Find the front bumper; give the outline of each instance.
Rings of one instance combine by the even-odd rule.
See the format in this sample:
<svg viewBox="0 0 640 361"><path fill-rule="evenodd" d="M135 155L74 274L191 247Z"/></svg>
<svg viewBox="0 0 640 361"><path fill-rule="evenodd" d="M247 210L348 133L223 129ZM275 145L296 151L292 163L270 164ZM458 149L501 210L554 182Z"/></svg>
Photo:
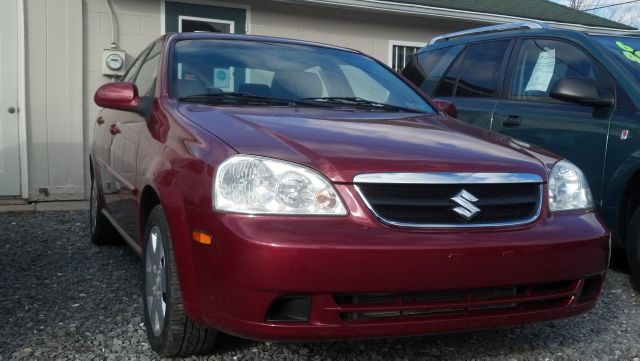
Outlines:
<svg viewBox="0 0 640 361"><path fill-rule="evenodd" d="M252 216L188 209L186 216L191 228L209 231L215 236L211 246L195 244L186 236L178 242L191 248L192 292L196 295L186 307L191 318L231 334L248 338L266 340L313 340L415 335L510 326L561 318L582 313L596 305L609 257L609 233L594 213L585 212L545 215L533 224L505 229L430 230L406 229L385 226L372 217L363 204L348 204L351 212L347 217L292 217ZM311 299L309 320L300 322L267 322L270 308L276 299L291 295L302 295ZM358 303L359 295L386 294L384 302ZM356 295L355 302L340 302L340 295ZM339 186L341 193L355 193L353 187ZM417 301L406 300L406 295L422 295Z"/></svg>

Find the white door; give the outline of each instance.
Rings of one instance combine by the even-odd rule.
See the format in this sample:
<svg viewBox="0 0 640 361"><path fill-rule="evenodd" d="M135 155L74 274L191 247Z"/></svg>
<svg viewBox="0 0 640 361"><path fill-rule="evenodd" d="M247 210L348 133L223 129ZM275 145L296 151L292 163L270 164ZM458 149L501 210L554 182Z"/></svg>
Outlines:
<svg viewBox="0 0 640 361"><path fill-rule="evenodd" d="M15 196L20 196L20 164L18 124L18 86L17 82L18 64L18 45L17 0L0 0L0 7L0 197Z"/></svg>

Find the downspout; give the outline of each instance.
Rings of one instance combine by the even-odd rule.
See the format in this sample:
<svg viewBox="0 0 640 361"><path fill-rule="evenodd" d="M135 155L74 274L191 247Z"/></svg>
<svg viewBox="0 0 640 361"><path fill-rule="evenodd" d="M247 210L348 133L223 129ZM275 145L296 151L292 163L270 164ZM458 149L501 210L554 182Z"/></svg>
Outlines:
<svg viewBox="0 0 640 361"><path fill-rule="evenodd" d="M118 48L117 44L118 24L113 7L111 0L105 0L105 1L107 5L112 24L112 39L110 47L113 49L117 49Z"/></svg>

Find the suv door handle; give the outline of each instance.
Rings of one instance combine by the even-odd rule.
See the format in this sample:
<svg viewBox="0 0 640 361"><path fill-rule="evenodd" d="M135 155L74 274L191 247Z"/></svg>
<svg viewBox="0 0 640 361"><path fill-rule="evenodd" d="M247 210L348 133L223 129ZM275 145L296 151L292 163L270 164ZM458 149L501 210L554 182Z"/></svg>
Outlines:
<svg viewBox="0 0 640 361"><path fill-rule="evenodd" d="M502 125L506 127L519 127L521 124L521 120L519 116L517 115L505 115L502 121Z"/></svg>

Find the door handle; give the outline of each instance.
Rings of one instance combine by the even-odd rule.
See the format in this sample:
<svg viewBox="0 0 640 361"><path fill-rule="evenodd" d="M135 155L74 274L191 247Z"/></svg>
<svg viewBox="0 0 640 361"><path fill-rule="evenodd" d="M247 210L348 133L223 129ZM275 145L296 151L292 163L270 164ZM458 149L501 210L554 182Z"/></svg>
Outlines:
<svg viewBox="0 0 640 361"><path fill-rule="evenodd" d="M515 115L505 115L502 121L502 125L506 127L519 127L521 124L521 120L519 116Z"/></svg>
<svg viewBox="0 0 640 361"><path fill-rule="evenodd" d="M110 127L110 133L113 135L120 134L121 132L120 128L115 124L112 124Z"/></svg>
<svg viewBox="0 0 640 361"><path fill-rule="evenodd" d="M14 114L16 111L17 110L16 107L10 106L7 110L9 114Z"/></svg>

